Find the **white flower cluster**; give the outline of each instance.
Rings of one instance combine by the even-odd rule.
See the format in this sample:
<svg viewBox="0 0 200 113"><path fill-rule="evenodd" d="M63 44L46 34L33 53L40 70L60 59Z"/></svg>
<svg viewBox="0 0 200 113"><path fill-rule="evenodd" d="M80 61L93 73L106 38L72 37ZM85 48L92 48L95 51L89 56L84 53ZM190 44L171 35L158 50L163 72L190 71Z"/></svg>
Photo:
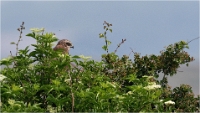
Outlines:
<svg viewBox="0 0 200 113"><path fill-rule="evenodd" d="M2 80L6 78L7 77L1 74L0 75L0 82L4 81Z"/></svg>
<svg viewBox="0 0 200 113"><path fill-rule="evenodd" d="M161 85L156 85L156 83L154 81L152 84L151 82L148 86L144 87L145 89L150 90L161 88Z"/></svg>
<svg viewBox="0 0 200 113"><path fill-rule="evenodd" d="M122 99L126 98L120 95L116 95L115 98Z"/></svg>
<svg viewBox="0 0 200 113"><path fill-rule="evenodd" d="M175 105L175 102L174 102L170 100L163 103L166 105Z"/></svg>
<svg viewBox="0 0 200 113"><path fill-rule="evenodd" d="M38 29L40 28L31 28L30 30L35 33L39 33L44 32L45 29L44 28Z"/></svg>
<svg viewBox="0 0 200 113"><path fill-rule="evenodd" d="M13 57L10 56L1 60L0 61L1 62L8 61Z"/></svg>
<svg viewBox="0 0 200 113"><path fill-rule="evenodd" d="M134 93L131 91L129 91L125 94L130 95Z"/></svg>
<svg viewBox="0 0 200 113"><path fill-rule="evenodd" d="M145 75L141 77L145 78L149 78L147 79L153 78L153 76L149 76Z"/></svg>
<svg viewBox="0 0 200 113"><path fill-rule="evenodd" d="M64 54L58 54L59 57L64 58Z"/></svg>
<svg viewBox="0 0 200 113"><path fill-rule="evenodd" d="M87 57L83 55L79 55L79 57L83 59L85 61L91 58L92 57Z"/></svg>

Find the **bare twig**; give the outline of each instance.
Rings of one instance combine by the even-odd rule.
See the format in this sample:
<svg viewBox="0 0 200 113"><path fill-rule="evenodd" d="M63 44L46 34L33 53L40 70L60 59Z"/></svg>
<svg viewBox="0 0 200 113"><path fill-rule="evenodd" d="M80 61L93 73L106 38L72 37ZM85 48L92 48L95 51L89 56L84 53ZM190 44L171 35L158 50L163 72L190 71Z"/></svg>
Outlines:
<svg viewBox="0 0 200 113"><path fill-rule="evenodd" d="M104 35L105 37L106 48L107 46L106 50L108 54L108 46L107 41L106 32Z"/></svg>
<svg viewBox="0 0 200 113"><path fill-rule="evenodd" d="M117 46L116 50L113 52L116 53L117 51L117 50L121 45L122 44L126 41L126 39L122 39L122 40Z"/></svg>
<svg viewBox="0 0 200 113"><path fill-rule="evenodd" d="M103 25L105 25L105 24L109 27L113 25L108 23L109 22L104 21ZM105 27L104 28L105 30Z"/></svg>
<svg viewBox="0 0 200 113"><path fill-rule="evenodd" d="M188 44L193 41L200 38L200 37L196 37L198 38L195 38L187 42L187 44Z"/></svg>
<svg viewBox="0 0 200 113"><path fill-rule="evenodd" d="M129 58L130 56L131 53L135 54L135 53L131 47L130 46L131 52L129 54Z"/></svg>
<svg viewBox="0 0 200 113"><path fill-rule="evenodd" d="M185 71L176 70L179 72L183 72Z"/></svg>
<svg viewBox="0 0 200 113"><path fill-rule="evenodd" d="M24 23L23 21L21 26L20 24L20 28L16 29L20 32L20 35L17 43L16 44L16 57L18 52L18 47L20 40L21 42L22 34L22 30L24 30L25 29L24 24Z"/></svg>

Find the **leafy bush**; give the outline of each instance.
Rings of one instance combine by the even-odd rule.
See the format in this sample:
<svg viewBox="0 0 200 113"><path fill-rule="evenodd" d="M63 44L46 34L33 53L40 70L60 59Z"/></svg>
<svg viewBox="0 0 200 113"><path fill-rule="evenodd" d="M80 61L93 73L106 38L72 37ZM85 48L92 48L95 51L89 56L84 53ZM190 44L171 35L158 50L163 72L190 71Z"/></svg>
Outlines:
<svg viewBox="0 0 200 113"><path fill-rule="evenodd" d="M107 53L102 55L102 61L95 61L82 55L78 56L71 56L66 54L62 54L62 51L53 51L52 47L52 43L58 40L53 33L44 33L44 29L31 29L32 33L25 35L36 40L36 44L31 45L36 48L32 51L30 51L29 46L22 50L18 50L18 46L21 39L22 30L25 29L22 22L21 28L18 29L20 33L20 37L16 45L17 54L15 55L1 60L0 65L5 66L1 73L1 107L3 112L7 112L24 111L29 112L33 111L42 112L120 112L164 112L181 111L194 112L199 110L199 97L195 98L190 86L186 85L182 85L172 90L168 87L167 77L168 75L173 76L181 64L186 64L194 60L192 56L191 58L183 49L188 48L188 43L181 41L172 45L169 45L160 55L140 56L140 54L132 51L134 54L133 60L126 55L120 58L116 53L118 48L127 40L123 39L114 52L109 52L108 48L111 44L106 35L108 31L112 32L112 25L104 21L104 32L99 34L99 37L105 40L105 45L102 47ZM161 71L164 75L163 79L159 81L156 79ZM70 65L72 62L76 64L75 68Z"/></svg>

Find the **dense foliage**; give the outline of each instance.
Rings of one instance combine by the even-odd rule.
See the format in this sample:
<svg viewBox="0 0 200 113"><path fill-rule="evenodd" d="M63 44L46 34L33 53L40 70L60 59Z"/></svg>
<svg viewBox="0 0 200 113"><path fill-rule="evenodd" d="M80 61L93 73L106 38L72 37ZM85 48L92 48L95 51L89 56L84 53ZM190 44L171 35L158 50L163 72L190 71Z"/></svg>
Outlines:
<svg viewBox="0 0 200 113"><path fill-rule="evenodd" d="M23 22L20 29L19 27L20 36L19 40L16 44L17 52L15 56L11 54L12 56L0 61L1 66L5 66L1 71L1 108L2 112L18 112L22 111L29 112L33 111L36 112L118 112L195 112L199 112L199 96L195 97L189 85L183 84L173 89L172 90L168 84L167 77L168 75L173 76L177 71L181 64L187 64L195 59L183 50L188 47L188 42L182 41L170 45L158 55L152 55L140 56L140 54L132 51L134 55L131 59L129 54L120 57L116 54L117 50L127 39L122 39L122 41L114 52L109 52L108 48L111 44L106 35L109 31L112 32L112 25L104 21L104 32L99 34L99 37L105 40L105 45L102 47L106 53L102 55L102 61L95 61L82 55L78 56L77 55L73 56L62 54L62 51L53 51L52 47L52 43L58 40L53 33L44 33L44 29L32 29L32 33L27 34L26 36L35 39L37 43L31 45L36 48L31 52L28 46L24 49L18 50L18 45L20 41L24 23ZM160 72L164 74L162 81L157 80ZM71 62L76 64L77 67L72 67Z"/></svg>

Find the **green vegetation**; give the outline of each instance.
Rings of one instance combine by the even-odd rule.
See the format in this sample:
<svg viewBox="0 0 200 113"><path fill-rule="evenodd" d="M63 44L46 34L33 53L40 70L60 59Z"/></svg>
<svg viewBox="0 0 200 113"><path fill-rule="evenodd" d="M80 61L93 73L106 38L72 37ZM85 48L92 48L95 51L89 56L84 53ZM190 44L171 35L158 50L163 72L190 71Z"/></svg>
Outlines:
<svg viewBox="0 0 200 113"><path fill-rule="evenodd" d="M127 55L120 57L116 54L117 49L127 40L123 39L114 52L109 52L108 48L111 44L106 35L108 32L112 32L112 24L104 22L104 32L99 34L100 38L105 40L105 44L102 48L106 53L102 55L102 61L98 62L82 55L78 56L63 55L61 51L53 51L52 47L52 43L58 40L53 33L44 33L44 29L32 29L33 32L25 35L36 40L37 44L31 44L36 48L32 51L30 51L28 46L24 49L18 50L18 45L20 41L24 23L23 22L20 29L19 27L20 36L16 45L17 52L15 56L11 54L11 57L1 60L0 65L6 67L0 72L1 76L1 111L4 112L71 112L197 112L200 110L199 105L199 96L195 97L189 85L183 84L173 89L168 85L167 76L173 76L177 71L181 64L187 64L195 59L183 50L188 47L188 42L182 41L170 45L158 55L150 55L142 56L138 53L132 52L134 55L132 59ZM163 79L161 81L157 80L159 73L164 73ZM77 67L71 67L70 62L76 63Z"/></svg>

